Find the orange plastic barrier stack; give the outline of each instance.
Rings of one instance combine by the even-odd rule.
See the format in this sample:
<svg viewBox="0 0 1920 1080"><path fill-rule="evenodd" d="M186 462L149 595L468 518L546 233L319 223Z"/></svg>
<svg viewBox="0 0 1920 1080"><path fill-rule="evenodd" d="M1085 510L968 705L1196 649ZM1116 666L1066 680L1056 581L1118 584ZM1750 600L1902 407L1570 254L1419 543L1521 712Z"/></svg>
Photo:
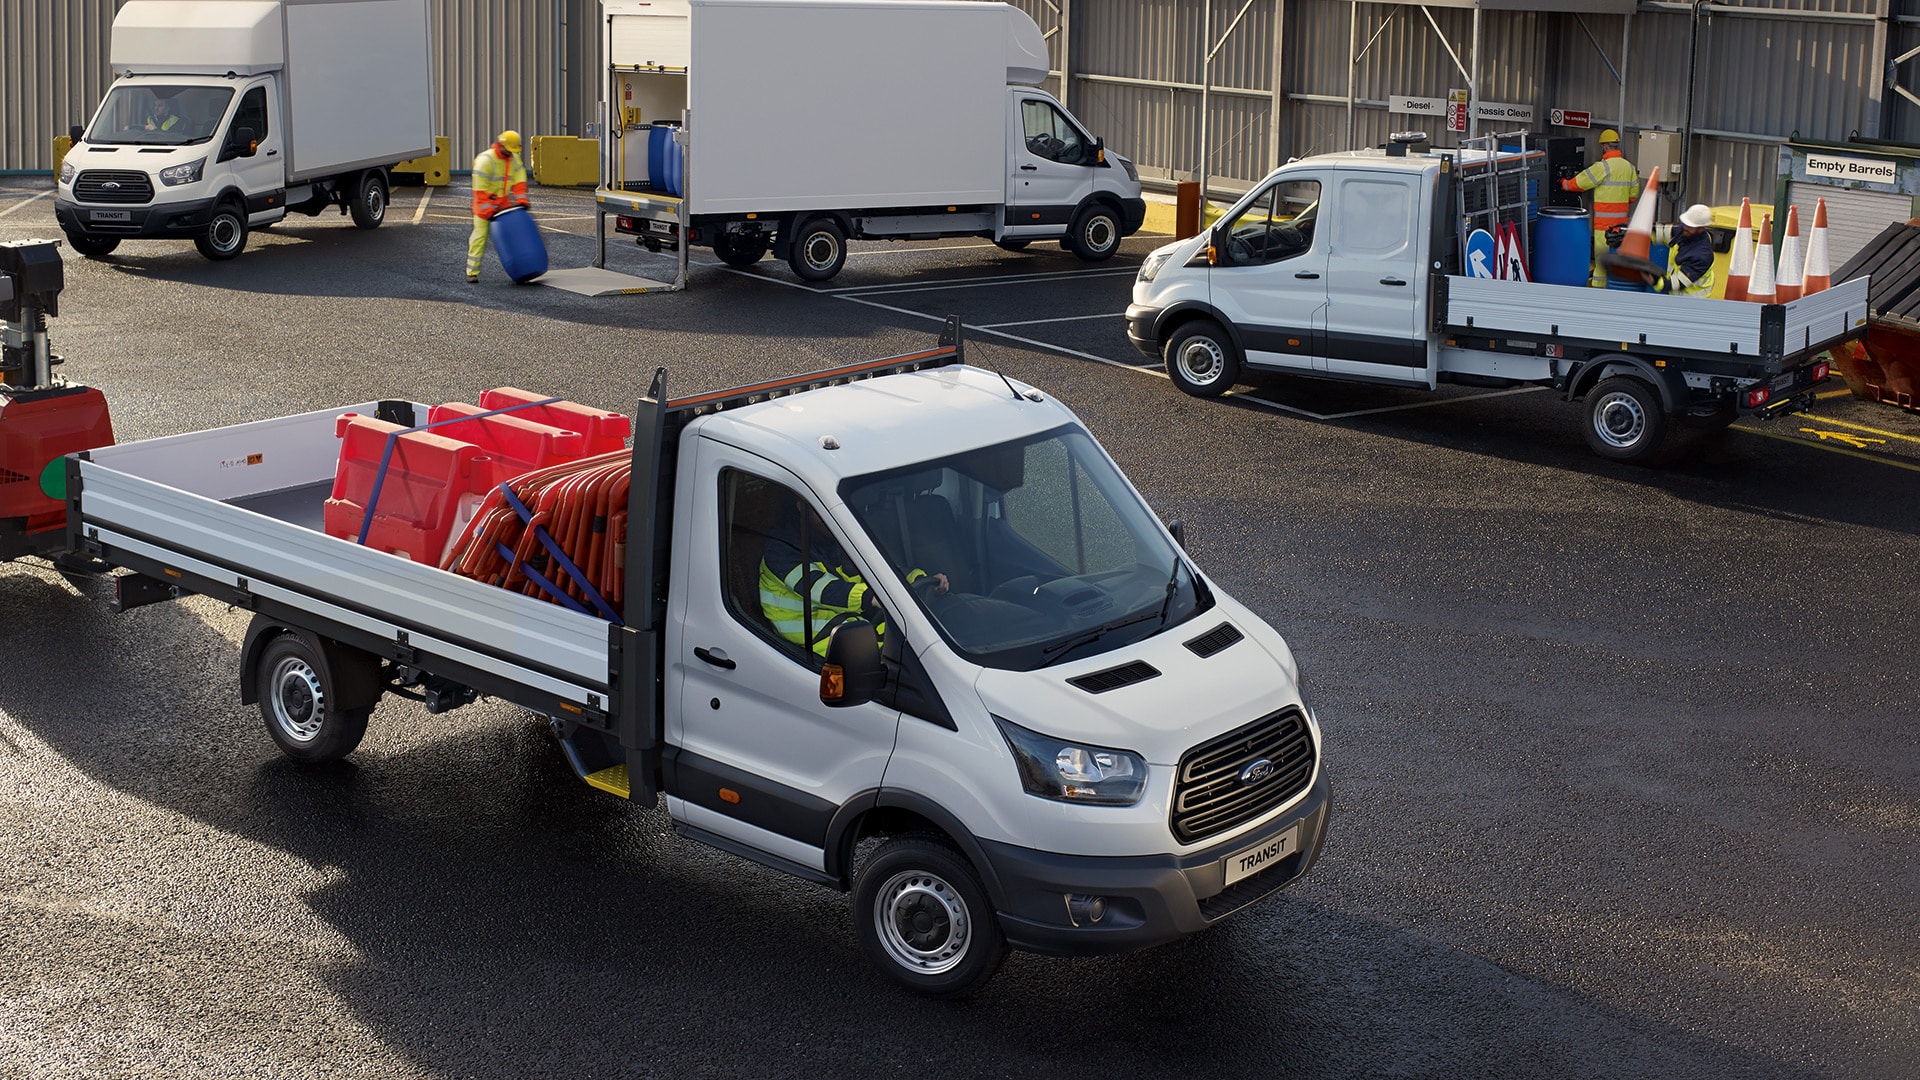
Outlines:
<svg viewBox="0 0 1920 1080"><path fill-rule="evenodd" d="M523 475L493 489L463 532L454 540L442 569L618 622L624 611L624 562L631 460L625 448Z"/></svg>

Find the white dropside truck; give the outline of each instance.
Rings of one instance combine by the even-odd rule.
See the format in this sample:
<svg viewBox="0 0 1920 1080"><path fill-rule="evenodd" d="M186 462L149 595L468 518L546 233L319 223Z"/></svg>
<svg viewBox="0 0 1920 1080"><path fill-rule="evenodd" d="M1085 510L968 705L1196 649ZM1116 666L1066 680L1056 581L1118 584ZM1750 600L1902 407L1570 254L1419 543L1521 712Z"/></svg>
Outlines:
<svg viewBox="0 0 1920 1080"><path fill-rule="evenodd" d="M114 18L109 51L115 80L89 126L73 128L73 144L61 167L55 203L57 218L74 250L93 258L109 254L126 238L191 238L208 259L231 259L244 249L250 228L269 225L294 210L313 217L335 205L360 228L376 228L386 214L391 166L435 151L429 0L128 0Z"/></svg>
<svg viewBox="0 0 1920 1080"><path fill-rule="evenodd" d="M903 985L934 995L966 994L992 976L1009 946L1054 954L1138 949L1200 931L1304 875L1320 851L1330 805L1318 721L1301 699L1296 662L1280 635L1200 573L1091 434L1068 409L1032 388L963 364L957 317L935 350L669 402L660 371L636 419L625 557L625 621L608 621L323 534L320 518L336 466L335 418L346 411L423 424L427 409L401 400L369 403L95 450L68 458L69 544L131 572L115 578L122 608L196 592L255 612L240 654L242 701L258 703L272 737L291 757L312 762L350 753L384 693L423 698L434 712L492 694L548 717L575 772L593 786L666 810L682 835L853 895L855 931L874 961ZM873 599L864 618L801 621L780 632L763 604L772 545L783 535L790 549L859 574Z"/></svg>
<svg viewBox="0 0 1920 1080"><path fill-rule="evenodd" d="M1721 430L1743 416L1774 417L1807 408L1830 366L1822 351L1866 332L1868 281L1862 278L1786 304L1770 305L1463 276L1454 160L1447 154L1369 150L1310 157L1279 167L1229 210L1213 230L1155 250L1142 265L1126 315L1129 337L1140 351L1163 360L1173 383L1192 395L1218 396L1250 369L1433 389L1442 381L1482 386L1544 385L1585 406L1584 436L1595 454L1627 462L1658 458L1676 425L1703 431Z"/></svg>
<svg viewBox="0 0 1920 1080"><path fill-rule="evenodd" d="M1049 239L1091 262L1108 258L1143 222L1145 211L1137 170L1038 87L1050 71L1045 41L1030 16L1005 4L922 0L604 0L610 105L599 201L604 266L605 217L655 251L677 250L684 285L686 245L711 247L729 265L749 266L771 250L805 280L820 282L840 272L849 238L917 239L981 236L1013 251ZM671 124L679 149L665 176L650 173L655 125Z"/></svg>

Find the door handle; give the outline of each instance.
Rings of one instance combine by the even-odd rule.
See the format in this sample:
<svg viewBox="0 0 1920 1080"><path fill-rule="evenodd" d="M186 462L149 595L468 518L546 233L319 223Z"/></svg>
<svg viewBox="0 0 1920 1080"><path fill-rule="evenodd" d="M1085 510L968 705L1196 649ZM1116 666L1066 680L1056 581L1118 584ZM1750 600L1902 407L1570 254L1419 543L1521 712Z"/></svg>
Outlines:
<svg viewBox="0 0 1920 1080"><path fill-rule="evenodd" d="M734 670L737 666L736 662L731 659L721 649L709 649L705 647L695 647L694 654L697 658L707 663L725 670Z"/></svg>
<svg viewBox="0 0 1920 1080"><path fill-rule="evenodd" d="M1317 279L1321 276L1316 272L1296 272L1295 277L1299 279Z"/></svg>
<svg viewBox="0 0 1920 1080"><path fill-rule="evenodd" d="M277 149L267 151L265 156L277 156L278 152Z"/></svg>
<svg viewBox="0 0 1920 1080"><path fill-rule="evenodd" d="M1404 286L1408 283L1401 279L1388 277L1380 279L1380 284L1391 286Z"/></svg>
<svg viewBox="0 0 1920 1080"><path fill-rule="evenodd" d="M1037 171L1037 166L1029 164L1024 164L1019 167L1021 171Z"/></svg>

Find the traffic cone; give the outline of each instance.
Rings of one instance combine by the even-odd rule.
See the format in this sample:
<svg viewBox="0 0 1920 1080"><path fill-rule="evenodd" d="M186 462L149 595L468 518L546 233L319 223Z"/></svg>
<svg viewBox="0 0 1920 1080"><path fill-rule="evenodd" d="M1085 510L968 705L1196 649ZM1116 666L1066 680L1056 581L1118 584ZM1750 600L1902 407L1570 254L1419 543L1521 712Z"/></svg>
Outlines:
<svg viewBox="0 0 1920 1080"><path fill-rule="evenodd" d="M1748 283L1754 263L1754 252L1750 200L1743 197L1736 234L1734 238L1730 256L1728 278L1724 298L1728 300L1744 300L1747 296Z"/></svg>
<svg viewBox="0 0 1920 1080"><path fill-rule="evenodd" d="M1759 241L1755 250L1750 278L1747 289L1746 299L1751 302L1770 304L1777 302L1775 285L1772 237L1772 218L1768 214L1763 222Z"/></svg>
<svg viewBox="0 0 1920 1080"><path fill-rule="evenodd" d="M1659 171L1657 166L1650 170L1643 193L1635 205L1624 236L1618 249L1601 257L1615 278L1636 278L1643 273L1657 275L1663 274L1666 270L1650 261L1653 225L1658 202L1657 190Z"/></svg>
<svg viewBox="0 0 1920 1080"><path fill-rule="evenodd" d="M1804 267L1796 206L1790 206L1786 221L1786 231L1780 242L1780 253L1776 276L1776 302L1785 304L1802 296Z"/></svg>
<svg viewBox="0 0 1920 1080"><path fill-rule="evenodd" d="M1824 198L1817 200L1812 231L1808 243L1803 280L1802 296L1810 295L1828 289L1831 283L1826 214Z"/></svg>

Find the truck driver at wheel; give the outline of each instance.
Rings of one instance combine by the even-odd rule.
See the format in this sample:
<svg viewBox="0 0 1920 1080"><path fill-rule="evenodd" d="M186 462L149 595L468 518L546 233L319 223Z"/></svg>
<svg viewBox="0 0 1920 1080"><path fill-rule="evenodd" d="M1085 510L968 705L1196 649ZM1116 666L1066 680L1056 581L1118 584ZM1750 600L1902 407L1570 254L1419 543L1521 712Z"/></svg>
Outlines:
<svg viewBox="0 0 1920 1080"><path fill-rule="evenodd" d="M762 612L782 638L825 657L832 628L851 615L873 616L878 610L877 602L863 576L846 566L847 557L813 507L800 500L783 522L768 532L759 576ZM936 595L946 595L950 586L946 575L914 569L905 576L912 587ZM885 623L876 623L876 630L884 637Z"/></svg>

